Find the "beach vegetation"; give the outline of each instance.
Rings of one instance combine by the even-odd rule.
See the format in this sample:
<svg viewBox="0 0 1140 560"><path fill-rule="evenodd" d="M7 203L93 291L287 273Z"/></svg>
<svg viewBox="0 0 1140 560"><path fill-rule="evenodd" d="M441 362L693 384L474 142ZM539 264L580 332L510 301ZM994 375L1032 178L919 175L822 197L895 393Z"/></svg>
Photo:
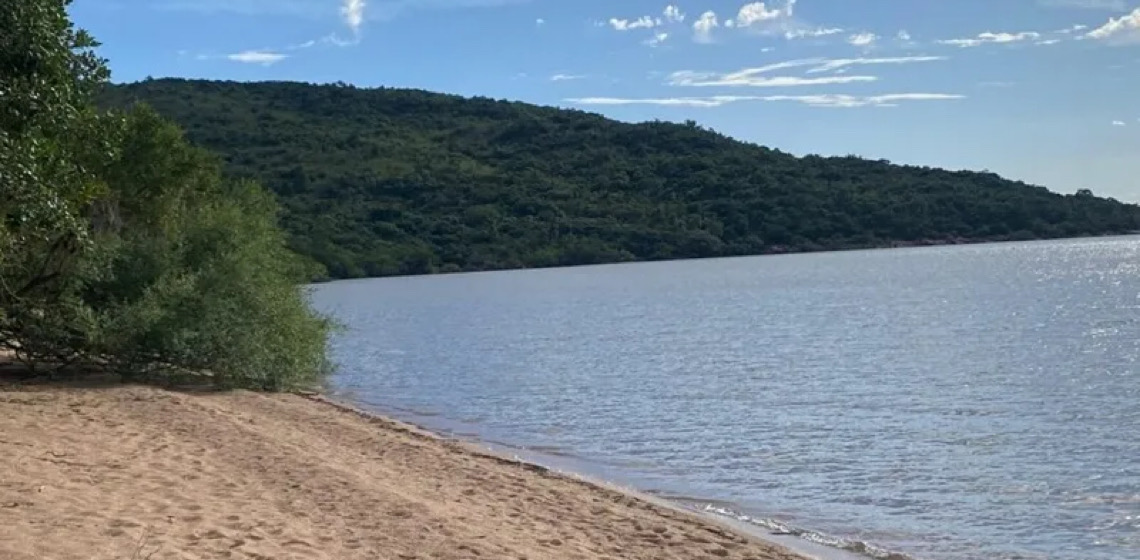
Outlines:
<svg viewBox="0 0 1140 560"><path fill-rule="evenodd" d="M0 133L0 347L12 352L34 372L111 371L128 380L152 381L193 376L205 377L217 386L280 390L314 386L328 370L326 342L331 323L309 307L303 282L314 274L310 263L288 248L285 234L278 225L279 207L275 196L251 180L224 178L218 157L188 143L179 128L142 104L121 110L98 110L93 98L110 78L105 62L95 55L96 42L67 19L67 0L0 0Z"/></svg>

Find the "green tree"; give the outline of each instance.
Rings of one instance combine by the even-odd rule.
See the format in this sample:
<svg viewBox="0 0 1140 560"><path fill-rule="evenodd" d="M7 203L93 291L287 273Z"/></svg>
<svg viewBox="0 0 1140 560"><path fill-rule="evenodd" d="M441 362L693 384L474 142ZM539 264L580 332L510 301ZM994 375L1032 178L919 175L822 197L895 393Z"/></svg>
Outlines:
<svg viewBox="0 0 1140 560"><path fill-rule="evenodd" d="M109 121L101 119L89 100L109 74L92 49L98 44L86 33L74 29L66 15L67 1L0 0L0 87L0 344L27 353L65 358L77 332L89 324L90 312L74 297L73 282L83 254L92 247L83 212L105 189L98 177L100 164L114 151L115 135Z"/></svg>
<svg viewBox="0 0 1140 560"><path fill-rule="evenodd" d="M64 0L29 3L2 0L4 96L3 159L2 193L3 233L0 257L0 345L16 350L27 363L62 367L81 362L120 372L126 379L160 379L175 375L209 375L217 385L277 390L317 384L329 368L325 353L329 322L309 309L301 282L313 273L310 264L288 249L273 196L253 182L224 180L217 158L187 143L178 128L143 106L122 114L98 114L91 97L108 74L91 52L94 42L67 22Z"/></svg>
<svg viewBox="0 0 1140 560"><path fill-rule="evenodd" d="M243 83L168 79L111 87L100 96L105 106L124 107L141 100L185 127L189 140L224 157L228 175L257 179L279 195L290 246L323 265L332 278L678 258L707 257L879 246L1122 233L1140 230L1140 207L1082 193L1070 197L984 172L955 172L852 157L793 156L775 149L737 141L693 123L623 123L583 112L520 103L389 88L366 89L281 82Z"/></svg>

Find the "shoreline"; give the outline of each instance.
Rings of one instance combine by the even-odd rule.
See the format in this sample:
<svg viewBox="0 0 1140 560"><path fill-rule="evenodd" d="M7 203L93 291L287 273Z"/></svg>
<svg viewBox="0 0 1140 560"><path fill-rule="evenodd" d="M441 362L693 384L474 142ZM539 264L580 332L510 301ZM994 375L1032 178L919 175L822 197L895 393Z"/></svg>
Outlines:
<svg viewBox="0 0 1140 560"><path fill-rule="evenodd" d="M564 469L552 464L560 461L542 462L543 458L558 459L558 455L554 455L542 450L483 440L477 435L467 433L450 435L412 421L398 418L393 413L372 411L348 399L341 399L322 393L301 395L305 398L401 429L405 429L442 442L450 442L466 447L466 451L531 470L538 469L594 489L623 494L656 506L676 511L771 544L782 546L807 560L865 560L871 556L802 538L801 534L816 534L809 531L797 530L774 530L750 521L748 517L720 507L711 507L715 500L692 497L681 498L651 493L626 484L622 484L570 469ZM886 552L887 560L909 560L903 556ZM588 462L584 458L572 456L576 462ZM526 456L519 456L517 452L523 452Z"/></svg>
<svg viewBox="0 0 1140 560"><path fill-rule="evenodd" d="M967 246L976 246L1065 241L1093 241L1140 236L1140 231L1071 236L1018 238L964 238L928 239L908 241L896 241L879 244L840 246L808 249L787 247L779 247L752 253L654 259L650 258L625 260L617 260L586 264L542 266L496 267L411 274L395 274L372 276L312 279L307 285L314 286L343 282L406 278L414 278L527 271L536 271L591 267L642 264L654 264L693 261L810 255L833 253L843 253Z"/></svg>
<svg viewBox="0 0 1140 560"><path fill-rule="evenodd" d="M467 431L468 424L458 422L453 425L457 430L441 426L432 426L430 420L443 417L414 410L355 402L351 397L322 393L305 396L353 413L391 423L446 441L472 447L476 453L486 454L522 465L532 465L589 485L630 495L637 499L699 517L766 542L777 544L809 560L915 560L908 556L882 548L872 543L848 540L789 525L777 519L751 517L740 512L737 505L717 499L639 489L634 481L619 482L604 475L589 474L589 465L596 465L591 459L557 449L517 445L501 441L487 439L474 431Z"/></svg>
<svg viewBox="0 0 1140 560"><path fill-rule="evenodd" d="M0 557L16 560L100 558L328 558L470 559L474 558L581 559L717 558L765 560L841 559L841 555L805 553L716 516L704 515L635 490L522 461L321 395L181 392L138 386L0 385L0 467L6 474L0 485Z"/></svg>

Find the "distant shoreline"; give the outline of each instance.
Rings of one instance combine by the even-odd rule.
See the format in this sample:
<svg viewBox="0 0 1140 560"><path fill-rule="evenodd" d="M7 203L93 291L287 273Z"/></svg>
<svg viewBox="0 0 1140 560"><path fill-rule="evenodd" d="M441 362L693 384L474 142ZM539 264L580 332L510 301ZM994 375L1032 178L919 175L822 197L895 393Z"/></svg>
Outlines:
<svg viewBox="0 0 1140 560"><path fill-rule="evenodd" d="M525 463L318 396L178 392L146 387L65 387L0 383L0 404L7 412L0 420L0 467L6 474L0 498L0 556L20 560L36 558L131 558L136 551L189 558L303 556L322 559L385 558L457 559L462 558L716 558L770 560L802 560L808 558L753 533L653 498Z"/></svg>
<svg viewBox="0 0 1140 560"><path fill-rule="evenodd" d="M1106 239L1140 235L1140 230L1123 233L1109 233L1101 235L1086 235L1071 237L1038 237L1023 239L972 239L960 238L940 240L899 241L882 244L813 249L787 248L780 248L758 253L699 257L683 257L671 259L640 259L604 262L586 264L539 267L494 268L470 270L438 271L428 274L404 274L342 278L326 278L313 281L312 284L321 284L342 281L448 275L514 271L519 270L542 270L625 264L654 263L747 258L775 256L886 250L931 247L985 245L1055 241L1072 241Z"/></svg>

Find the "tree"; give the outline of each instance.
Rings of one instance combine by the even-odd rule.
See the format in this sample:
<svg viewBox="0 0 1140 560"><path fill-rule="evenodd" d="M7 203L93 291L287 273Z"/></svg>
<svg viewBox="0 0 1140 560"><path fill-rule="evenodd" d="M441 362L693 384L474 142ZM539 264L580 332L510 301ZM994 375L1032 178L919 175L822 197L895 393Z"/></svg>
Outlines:
<svg viewBox="0 0 1140 560"><path fill-rule="evenodd" d="M108 88L100 97L107 107L127 107L141 100L185 127L190 142L224 156L229 175L256 178L279 195L291 247L322 264L333 278L675 258L705 257L936 242L980 241L1128 232L1140 229L1140 207L1091 196L1064 196L987 173L955 172L853 157L796 156L726 137L694 123L625 123L582 112L519 103L389 88L360 89L281 82L247 83L165 79Z"/></svg>
<svg viewBox="0 0 1140 560"><path fill-rule="evenodd" d="M309 308L300 282L313 272L307 264L289 249L278 225L276 199L254 182L224 180L217 158L185 142L181 130L144 106L122 113L98 113L92 97L108 76L103 63L90 52L96 43L66 20L66 0L0 0L2 87L0 91L0 219L0 344L14 350L26 363L60 368L83 362L116 371L129 380L166 378L172 375L208 375L217 385L276 390L316 384L329 369L325 353L330 323Z"/></svg>
<svg viewBox="0 0 1140 560"><path fill-rule="evenodd" d="M70 283L83 254L90 249L90 236L82 213L103 190L98 177L100 163L114 150L113 122L100 118L89 100L109 75L104 65L92 50L97 44L87 33L75 30L66 16L67 1L0 0L0 87L0 344L24 353L35 353L64 358L75 330L83 328L91 314L73 296Z"/></svg>

